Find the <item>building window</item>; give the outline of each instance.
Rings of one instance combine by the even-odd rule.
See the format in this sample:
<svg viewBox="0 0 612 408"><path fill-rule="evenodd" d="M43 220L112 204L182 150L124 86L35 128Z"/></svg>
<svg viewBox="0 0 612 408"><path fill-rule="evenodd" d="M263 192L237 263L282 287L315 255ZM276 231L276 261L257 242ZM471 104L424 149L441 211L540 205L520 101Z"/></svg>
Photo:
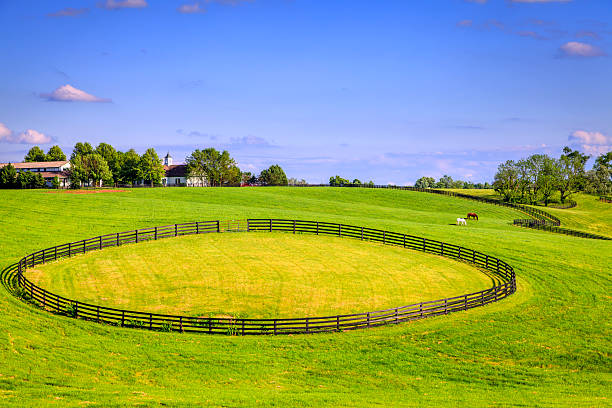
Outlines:
<svg viewBox="0 0 612 408"><path fill-rule="evenodd" d="M180 178L176 178L175 183L175 184L179 185L177 184L180 184Z"/></svg>

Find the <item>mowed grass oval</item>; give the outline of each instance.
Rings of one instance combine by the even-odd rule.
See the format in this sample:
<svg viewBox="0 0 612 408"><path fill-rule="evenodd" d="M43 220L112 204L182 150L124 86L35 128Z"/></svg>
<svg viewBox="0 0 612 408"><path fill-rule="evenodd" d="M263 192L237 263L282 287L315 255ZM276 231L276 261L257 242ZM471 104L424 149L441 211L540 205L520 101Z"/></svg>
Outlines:
<svg viewBox="0 0 612 408"><path fill-rule="evenodd" d="M317 316L371 311L464 294L490 287L492 282L489 277L472 266L438 256L375 243L337 237L274 233L225 233L180 237L105 249L38 267L27 272L32 281L57 294L80 301L118 308L159 313L199 316L228 316L256 318Z"/></svg>

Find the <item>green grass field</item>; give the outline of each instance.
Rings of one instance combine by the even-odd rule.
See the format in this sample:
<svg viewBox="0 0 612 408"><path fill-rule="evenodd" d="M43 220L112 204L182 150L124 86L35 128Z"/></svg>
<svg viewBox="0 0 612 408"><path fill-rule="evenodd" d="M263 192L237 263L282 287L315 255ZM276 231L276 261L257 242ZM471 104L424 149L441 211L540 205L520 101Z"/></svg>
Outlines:
<svg viewBox="0 0 612 408"><path fill-rule="evenodd" d="M38 285L63 296L91 303L124 309L194 316L236 316L256 318L322 316L380 310L423 301L455 296L480 290L493 286L491 278L468 264L453 261L442 257L385 245L335 237L273 233L229 233L189 236L111 248L40 266L27 272Z"/></svg>
<svg viewBox="0 0 612 408"><path fill-rule="evenodd" d="M329 188L249 188L188 189L137 189L129 192L79 195L38 191L0 191L0 260L4 268L33 250L97 235L156 225L202 220L276 217L339 222L419 235L473 248L508 261L517 272L518 292L505 300L485 307L406 324L351 332L315 335L235 337L153 332L113 327L57 316L30 306L3 290L0 295L0 405L9 406L159 406L433 406L610 406L612 371L611 277L612 243L511 226L511 220L522 216L509 209L438 195L402 191ZM584 199L573 211L555 210L564 226L588 231L595 223L600 233L611 230L612 205ZM482 219L460 228L450 224L469 211L477 212Z"/></svg>

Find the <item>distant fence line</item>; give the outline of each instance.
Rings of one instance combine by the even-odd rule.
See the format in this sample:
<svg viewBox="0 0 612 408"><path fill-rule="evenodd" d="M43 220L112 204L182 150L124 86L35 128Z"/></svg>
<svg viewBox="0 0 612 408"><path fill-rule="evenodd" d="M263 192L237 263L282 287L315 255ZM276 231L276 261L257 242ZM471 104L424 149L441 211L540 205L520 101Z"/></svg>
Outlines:
<svg viewBox="0 0 612 408"><path fill-rule="evenodd" d="M612 196L600 196L599 199L601 201L607 203L612 203Z"/></svg>
<svg viewBox="0 0 612 408"><path fill-rule="evenodd" d="M413 191L423 192L462 198L500 206L508 207L527 214L535 219L517 219L513 220L513 224L518 226L543 230L583 238L606 240L612 240L612 238L590 233L560 227L561 223L559 219L546 211L521 204L507 203L498 200L438 189L427 189L408 186L380 185L356 184L346 184L337 187L370 188L382 188ZM313 187L330 186L327 184L321 184L317 185L312 184L308 185L302 185L299 187ZM560 208L572 208L576 206L576 202L571 200L567 207L557 207Z"/></svg>
<svg viewBox="0 0 612 408"><path fill-rule="evenodd" d="M273 335L350 330L397 323L456 312L482 306L503 299L516 291L516 277L512 267L500 259L464 247L425 238L382 230L335 223L311 221L278 219L249 219L245 221L209 221L161 226L99 236L44 249L30 254L19 260L17 268L17 284L21 291L21 296L49 311L77 318L120 326L163 331L174 331L237 335ZM24 274L27 268L91 251L133 243L194 234L219 233L231 231L301 233L346 237L392 245L443 256L469 263L487 271L494 282L493 286L487 289L458 296L363 313L313 317L253 319L249 318L227 318L186 316L151 313L106 307L78 301L52 293L30 281Z"/></svg>

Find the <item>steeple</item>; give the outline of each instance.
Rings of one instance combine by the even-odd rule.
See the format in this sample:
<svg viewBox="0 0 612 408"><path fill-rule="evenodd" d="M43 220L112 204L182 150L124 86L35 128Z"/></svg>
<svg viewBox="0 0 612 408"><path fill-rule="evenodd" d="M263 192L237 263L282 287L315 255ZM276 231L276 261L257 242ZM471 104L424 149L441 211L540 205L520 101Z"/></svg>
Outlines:
<svg viewBox="0 0 612 408"><path fill-rule="evenodd" d="M171 166L173 161L172 157L169 152L168 152L166 156L164 158L164 165L169 166Z"/></svg>

